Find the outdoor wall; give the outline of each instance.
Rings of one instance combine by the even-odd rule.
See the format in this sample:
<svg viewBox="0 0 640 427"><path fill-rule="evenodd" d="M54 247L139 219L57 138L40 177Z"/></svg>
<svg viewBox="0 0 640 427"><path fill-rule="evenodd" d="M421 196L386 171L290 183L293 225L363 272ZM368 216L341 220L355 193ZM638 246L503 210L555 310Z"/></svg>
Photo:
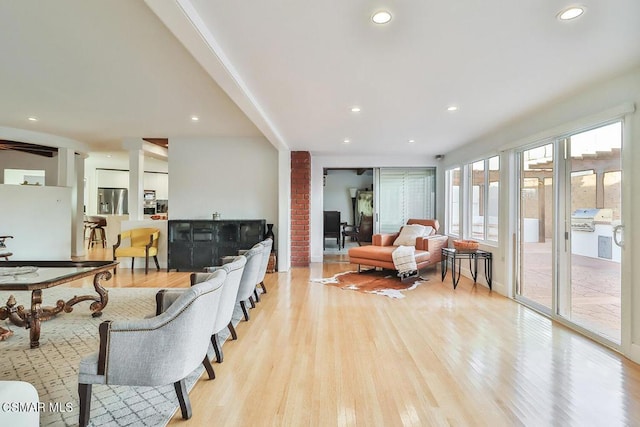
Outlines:
<svg viewBox="0 0 640 427"><path fill-rule="evenodd" d="M544 227L543 233L545 238L551 238L553 229L553 180L545 177L542 181L544 184L544 200L541 200L540 188L538 179L532 178L524 179L524 190L522 194L522 203L521 207L524 217L528 222L529 226L533 226L534 222L539 225L540 217L540 203L543 203L544 211L544 221L542 224ZM540 236L534 240L525 240L529 242L535 242L542 241ZM532 231L525 231L526 235L533 236ZM536 234L538 234L538 230L536 225Z"/></svg>
<svg viewBox="0 0 640 427"><path fill-rule="evenodd" d="M620 172L609 172L605 174L604 185L603 203L602 206L597 206L596 197L596 174L572 177L571 180L571 212L577 209L592 208L605 208L612 209L612 216L613 220L621 220L619 208L621 197L621 176ZM538 202L539 196L536 181L538 180L530 179L525 181L525 188L530 191L522 194L525 201L522 205L525 218L539 220ZM545 179L545 199L544 203L545 209L545 238L551 238L553 230L553 187L551 179Z"/></svg>

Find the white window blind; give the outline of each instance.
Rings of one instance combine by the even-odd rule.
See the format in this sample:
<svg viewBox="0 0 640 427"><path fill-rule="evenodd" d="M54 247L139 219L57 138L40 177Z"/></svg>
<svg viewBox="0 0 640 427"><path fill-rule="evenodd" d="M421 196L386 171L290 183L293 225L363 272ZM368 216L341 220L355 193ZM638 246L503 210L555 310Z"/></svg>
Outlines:
<svg viewBox="0 0 640 427"><path fill-rule="evenodd" d="M389 233L396 232L411 218L417 218L426 219L435 217L435 169L431 168L393 169L380 169L380 181L379 185L380 193L379 215L380 229L381 233Z"/></svg>

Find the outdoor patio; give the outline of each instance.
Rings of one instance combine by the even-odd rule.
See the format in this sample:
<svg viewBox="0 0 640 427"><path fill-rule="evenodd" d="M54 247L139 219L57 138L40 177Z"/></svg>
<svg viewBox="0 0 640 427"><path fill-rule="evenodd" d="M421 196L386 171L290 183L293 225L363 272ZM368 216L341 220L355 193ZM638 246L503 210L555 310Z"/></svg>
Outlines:
<svg viewBox="0 0 640 427"><path fill-rule="evenodd" d="M606 259L587 257L573 254L571 260L572 266L571 311L565 315L571 321L585 328L590 329L612 341L619 343L621 339L621 292L620 285L621 281L620 264ZM552 295L552 268L553 262L550 241L543 243L525 243L523 270L523 279L524 285L521 292L523 296L547 307L551 307Z"/></svg>

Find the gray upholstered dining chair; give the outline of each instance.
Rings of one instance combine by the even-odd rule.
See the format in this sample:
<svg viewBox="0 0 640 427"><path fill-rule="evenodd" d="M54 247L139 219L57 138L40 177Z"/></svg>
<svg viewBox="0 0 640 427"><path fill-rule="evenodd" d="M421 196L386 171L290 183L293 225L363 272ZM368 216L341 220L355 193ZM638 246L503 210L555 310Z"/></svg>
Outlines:
<svg viewBox="0 0 640 427"><path fill-rule="evenodd" d="M258 243L249 250L243 253L247 260L243 273L238 291L236 302L240 304L246 322L250 318L246 304L246 300L250 302L252 309L255 305L253 298L253 293L256 288L258 277L263 261L263 255L265 248L262 243ZM233 340L238 337L232 332Z"/></svg>
<svg viewBox="0 0 640 427"><path fill-rule="evenodd" d="M227 327L232 335L235 335L235 329L233 328L232 319L242 275L247 261L245 256L241 255L235 257L233 261L222 266L204 268L208 272L191 274L191 284L194 285L206 280L218 270L223 270L227 273L227 278L224 284L221 298L215 321L211 333L211 339L217 362L222 363L223 359L223 355L221 347L218 340L218 334Z"/></svg>
<svg viewBox="0 0 640 427"><path fill-rule="evenodd" d="M257 286L261 286L263 293L267 293L264 281L271 251L273 245L273 241L270 237L260 242L264 246L262 263L260 266L256 283L256 289L254 290L254 294L256 301L260 301L259 293L257 291Z"/></svg>
<svg viewBox="0 0 640 427"><path fill-rule="evenodd" d="M207 370L210 380L214 377L213 370L207 356L211 331L215 322L226 276L226 271L220 271L212 274L208 280L181 292L177 299L162 313L151 318L102 322L99 328L100 341L99 352L83 358L79 366L78 390L80 401L79 426L85 426L89 423L92 388L92 384L143 386L161 386L173 383L177 395L183 418L188 420L191 416L191 408L184 379L202 363ZM161 291L157 294L158 312L163 304Z"/></svg>

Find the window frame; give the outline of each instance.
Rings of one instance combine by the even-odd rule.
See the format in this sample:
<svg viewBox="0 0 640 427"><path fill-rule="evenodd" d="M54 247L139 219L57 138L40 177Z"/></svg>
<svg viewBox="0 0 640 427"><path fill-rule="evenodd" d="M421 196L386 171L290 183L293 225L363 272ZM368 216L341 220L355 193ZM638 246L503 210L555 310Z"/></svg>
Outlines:
<svg viewBox="0 0 640 427"><path fill-rule="evenodd" d="M496 154L469 162L465 165L467 186L465 187L466 193L464 198L465 202L463 209L468 226L464 233L465 238L476 240L485 243L497 245L499 241L500 203L500 155ZM482 183L484 190L479 189L478 212L482 212L482 236L480 237L474 233L473 227L474 207L474 165L479 163L483 164L482 172L483 176ZM496 159L498 163L496 172L498 176L497 202L495 208L498 219L496 225L496 232L495 239L490 237L489 230L490 226L489 215L492 210L490 204L490 197L491 193L490 184L492 183L490 175L492 171L491 166L491 160Z"/></svg>
<svg viewBox="0 0 640 427"><path fill-rule="evenodd" d="M445 171L445 183L446 187L445 196L446 200L445 201L445 234L450 236L457 237L463 236L462 235L464 228L462 223L463 217L462 201L463 187L464 167L460 165L453 165ZM457 203L458 227L457 233L452 231L453 195L452 175L454 171L457 171L459 179Z"/></svg>

